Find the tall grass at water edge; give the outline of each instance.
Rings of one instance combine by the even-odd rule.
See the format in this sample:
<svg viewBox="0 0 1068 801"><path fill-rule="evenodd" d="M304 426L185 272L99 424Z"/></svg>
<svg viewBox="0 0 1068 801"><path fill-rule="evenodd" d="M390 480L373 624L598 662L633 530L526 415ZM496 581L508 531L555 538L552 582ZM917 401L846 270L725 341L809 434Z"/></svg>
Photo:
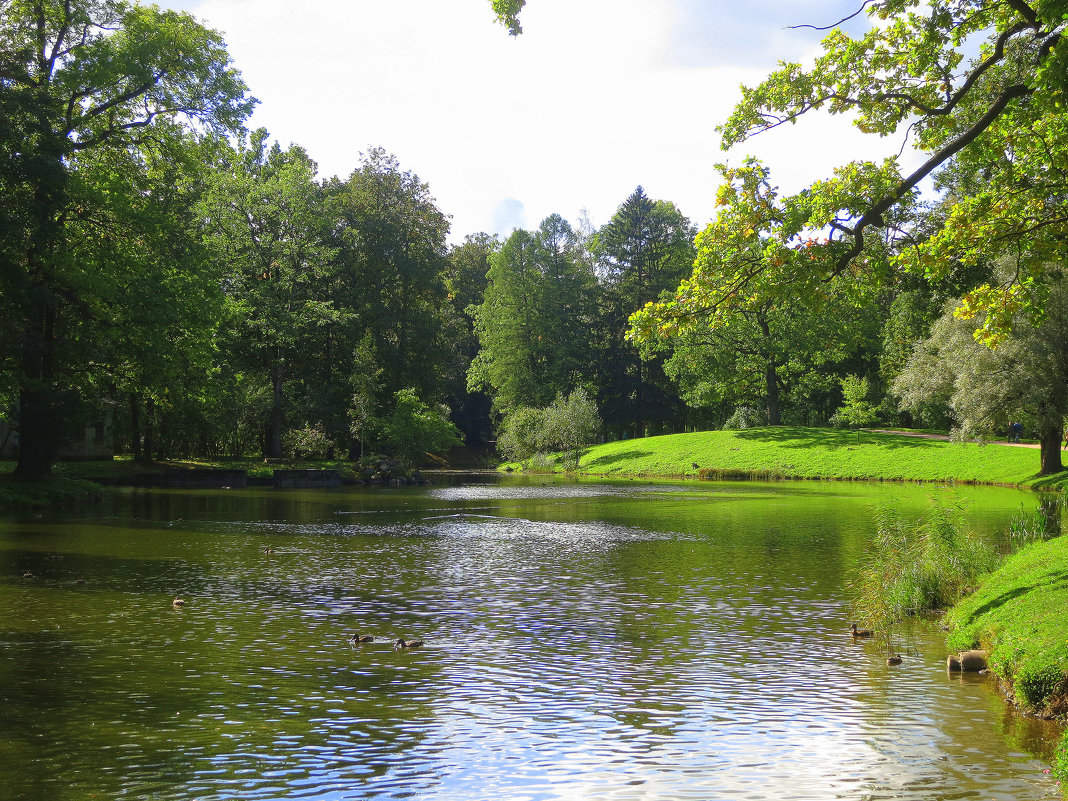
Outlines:
<svg viewBox="0 0 1068 801"><path fill-rule="evenodd" d="M1018 702L1026 709L1061 717L1068 706L1068 655L1064 609L1068 589L1064 569L1068 555L1068 539L1061 536L1063 516L1068 504L1063 494L1044 499L1036 512L1018 515L1009 526L1007 546L1012 555L1003 559L993 545L969 532L962 520L949 509L935 506L919 521L905 522L885 510L877 513L878 533L852 582L854 613L884 638L890 650L892 625L906 616L953 607L945 619L951 628L947 644L958 651L979 646L989 649L992 671L1009 683ZM1053 759L1053 776L1068 783L1068 735L1066 731Z"/></svg>
<svg viewBox="0 0 1068 801"><path fill-rule="evenodd" d="M893 624L908 616L947 608L975 589L980 579L996 567L999 557L993 546L969 532L960 516L942 506L934 506L922 519L912 522L900 520L887 510L877 512L877 534L851 584L854 611L860 620L888 637Z"/></svg>

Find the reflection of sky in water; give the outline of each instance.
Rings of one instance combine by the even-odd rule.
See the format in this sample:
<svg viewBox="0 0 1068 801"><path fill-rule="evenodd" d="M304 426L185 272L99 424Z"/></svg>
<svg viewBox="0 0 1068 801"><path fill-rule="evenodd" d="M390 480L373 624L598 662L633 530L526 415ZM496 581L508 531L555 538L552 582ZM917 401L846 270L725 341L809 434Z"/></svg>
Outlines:
<svg viewBox="0 0 1068 801"><path fill-rule="evenodd" d="M894 645L907 659L897 670L886 667L884 646L844 636L849 622L844 573L861 556L870 528L854 524L865 501L856 487L799 492L797 487L594 484L439 487L421 493L330 495L311 521L296 495L290 520L272 506L272 520L167 507L167 519L132 527L119 520L97 522L91 539L72 525L47 529L49 536L0 538L0 557L38 547L66 558L26 563L41 580L0 579L0 604L20 612L0 625L0 666L7 678L7 717L0 713L0 752L15 756L0 766L0 779L43 800L79 787L110 797L193 799L622 799L1023 799L1056 797L1043 763L1007 743L998 727L1019 725L991 685L947 679L944 644L937 627L917 622L900 628ZM13 722L32 718L41 735L21 745ZM391 643L397 636L425 638L419 651L395 651ZM75 564L90 580L79 595L64 578ZM376 643L353 647L346 640L353 630L379 635ZM181 612L169 606L178 591L188 600Z"/></svg>

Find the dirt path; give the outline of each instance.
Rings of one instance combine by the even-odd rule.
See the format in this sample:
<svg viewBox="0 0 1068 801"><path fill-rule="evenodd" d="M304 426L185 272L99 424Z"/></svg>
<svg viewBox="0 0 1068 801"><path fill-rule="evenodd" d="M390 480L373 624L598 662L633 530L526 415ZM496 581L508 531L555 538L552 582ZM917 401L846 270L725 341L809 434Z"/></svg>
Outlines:
<svg viewBox="0 0 1068 801"><path fill-rule="evenodd" d="M942 434L935 434L901 430L889 429L862 429L862 431L872 433L884 433L912 437L943 441L950 441L950 436ZM1041 446L1036 443L1026 443L1028 442L1016 443L1005 442L998 440L994 440L987 443L1015 447L1037 449Z"/></svg>

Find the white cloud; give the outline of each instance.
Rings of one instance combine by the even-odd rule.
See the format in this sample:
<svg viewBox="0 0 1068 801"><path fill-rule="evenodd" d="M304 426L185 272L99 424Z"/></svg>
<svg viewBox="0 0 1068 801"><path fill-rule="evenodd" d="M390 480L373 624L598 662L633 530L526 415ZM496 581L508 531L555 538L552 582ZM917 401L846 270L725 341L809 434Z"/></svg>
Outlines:
<svg viewBox="0 0 1068 801"><path fill-rule="evenodd" d="M760 81L766 66L680 67L671 56L685 22L680 5L659 0L533 0L524 12L524 35L515 40L493 21L488 0L305 0L297 5L287 0L174 0L226 36L232 57L261 103L251 124L265 126L281 143L298 142L319 162L321 174L346 176L358 165L358 153L376 145L396 154L402 165L428 182L442 210L453 216L453 242L482 229L507 233L519 219L529 228L554 211L574 221L587 208L594 225L603 224L639 183L651 196L673 201L699 225L711 218L717 178L713 164L724 159L714 128L731 112L739 83ZM882 153L888 146L826 121L811 120L753 141L745 148L771 161L785 189L800 188L861 148ZM739 31L758 32L750 19ZM761 48L768 39L757 37L750 47Z"/></svg>

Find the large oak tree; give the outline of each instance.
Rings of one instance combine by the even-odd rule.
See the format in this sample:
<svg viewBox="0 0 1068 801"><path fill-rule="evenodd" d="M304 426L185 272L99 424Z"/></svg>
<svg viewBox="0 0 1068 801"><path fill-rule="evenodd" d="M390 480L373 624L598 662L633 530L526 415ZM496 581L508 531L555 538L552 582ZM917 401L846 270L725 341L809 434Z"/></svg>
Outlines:
<svg viewBox="0 0 1068 801"><path fill-rule="evenodd" d="M227 54L221 37L184 14L112 0L0 0L0 107L6 114L0 130L0 187L5 221L0 233L0 316L6 320L2 360L18 388L20 449L17 473L29 479L49 474L59 438L62 388L70 383L65 374L84 363L84 353L76 361L60 338L78 327L64 324L64 319L89 320L96 314L90 293L93 282L83 281L84 263L73 256L70 241L72 220L86 211L72 202L70 179L84 160L112 151L133 152L157 135L159 127L179 123L208 136L237 131L254 104ZM115 235L106 229L96 232L101 238Z"/></svg>

